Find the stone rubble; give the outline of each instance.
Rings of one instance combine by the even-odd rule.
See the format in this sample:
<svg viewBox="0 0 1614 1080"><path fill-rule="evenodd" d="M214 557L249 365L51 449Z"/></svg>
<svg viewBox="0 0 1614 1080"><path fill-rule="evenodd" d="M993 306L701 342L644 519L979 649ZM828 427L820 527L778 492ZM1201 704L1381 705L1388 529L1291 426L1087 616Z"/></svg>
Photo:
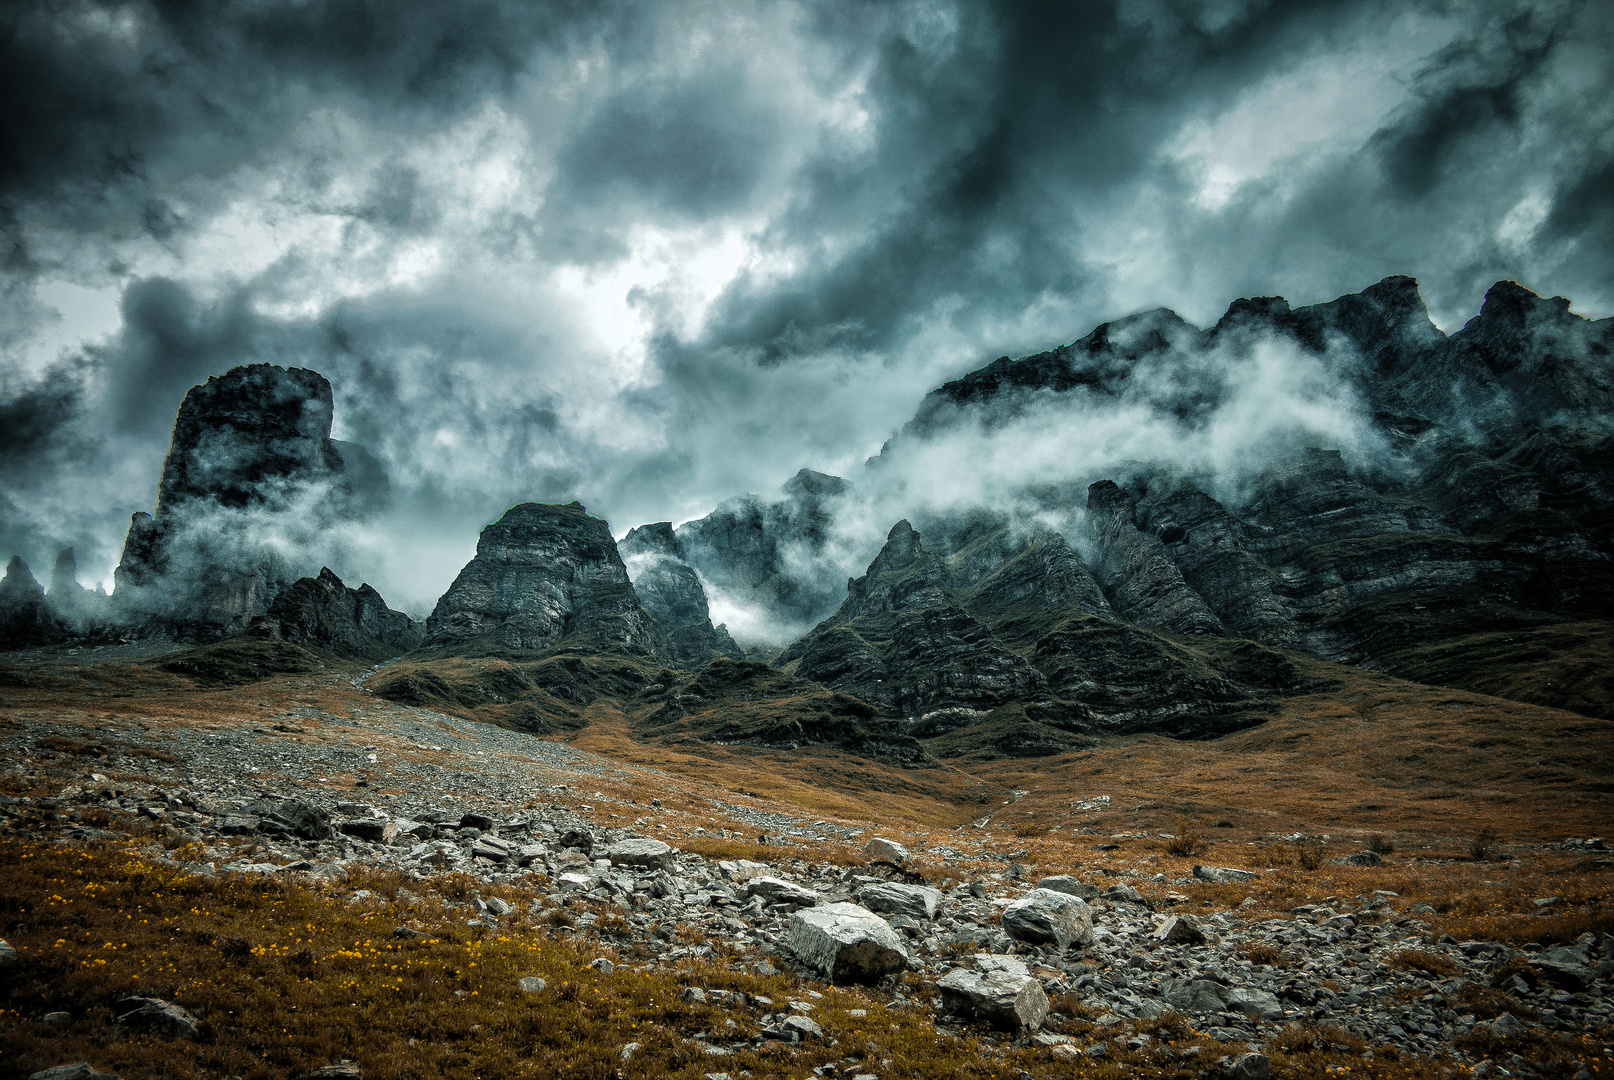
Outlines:
<svg viewBox="0 0 1614 1080"><path fill-rule="evenodd" d="M90 778L73 782L55 798L0 797L0 835L65 842L127 839L130 831L192 844L180 861L153 842L142 853L194 872L293 875L338 884L354 863L395 870L423 881L453 871L491 885L518 882L541 889L535 908L567 907L576 926L552 925L552 933L597 934L651 967L716 956L719 942L756 972L785 970L809 979L873 982L898 1006L919 996L942 1009L944 1028L972 1019L1007 1029L1015 1039L1059 1039L1046 1030L1050 997L1070 994L1116 1033L1097 1045L1126 1042L1135 1022L1175 1010L1211 1037L1259 1049L1288 1023L1303 1022L1343 1028L1376 1045L1418 1054L1456 1053L1455 1038L1484 1027L1496 1035L1542 1030L1573 1034L1614 1027L1614 939L1591 935L1545 949L1437 937L1421 916L1431 909L1388 892L1332 897L1279 914L1254 909L1171 911L1176 895L1154 900L1114 878L1061 875L1030 882L959 868L962 881L941 889L880 877L896 868L885 862L847 868L785 853L771 862L707 859L645 834L657 821L605 825L583 804L515 807L497 797L505 782L490 753L481 780L489 794L481 805L446 808L450 795L423 783L381 806L348 801L363 792L332 793L302 785L232 794L192 761L181 787ZM747 1002L766 1011L768 1037L798 1042L821 1037L805 1011ZM188 1015L171 1003L138 998L125 1022L159 1024L182 1036ZM492 928L531 913L475 895L461 907L469 921ZM1473 990L1497 991L1510 1011L1484 1018L1462 1006ZM127 831L113 832L73 820L95 809L119 816ZM1235 1056L1223 1074L1259 1080L1259 1061ZM1519 1057L1489 1075L1532 1075ZM608 932L598 912L602 906L621 914ZM1074 1052L1067 1042L1043 1041L1050 1054ZM1431 962L1422 968L1405 963L1410 949ZM539 792L578 794L553 783ZM381 822L380 831L342 827ZM535 976L521 989L544 992Z"/></svg>

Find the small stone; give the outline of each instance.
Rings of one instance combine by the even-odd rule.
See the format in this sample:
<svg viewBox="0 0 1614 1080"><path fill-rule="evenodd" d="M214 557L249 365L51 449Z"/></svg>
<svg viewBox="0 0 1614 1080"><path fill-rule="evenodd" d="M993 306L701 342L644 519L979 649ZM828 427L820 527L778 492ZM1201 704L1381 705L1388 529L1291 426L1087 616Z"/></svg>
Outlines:
<svg viewBox="0 0 1614 1080"><path fill-rule="evenodd" d="M185 1039L195 1039L198 1034L199 1021L181 1006L156 998L130 997L119 1000L113 1007L118 1025L142 1029Z"/></svg>
<svg viewBox="0 0 1614 1080"><path fill-rule="evenodd" d="M1271 1080L1272 1072L1270 1059L1264 1054L1248 1052L1222 1059L1220 1066L1222 1074L1230 1080Z"/></svg>
<svg viewBox="0 0 1614 1080"><path fill-rule="evenodd" d="M1068 1043L1062 1043L1051 1047L1050 1052L1051 1056L1058 1060L1067 1062L1076 1060L1081 1057L1081 1051L1073 1045Z"/></svg>
<svg viewBox="0 0 1614 1080"><path fill-rule="evenodd" d="M808 1017L800 1015L792 1015L783 1021L779 1028L793 1041L806 1041L812 1039L824 1039L824 1031L818 1023Z"/></svg>
<svg viewBox="0 0 1614 1080"><path fill-rule="evenodd" d="M407 926L400 925L394 928L392 932L392 937L404 940L418 940L426 938L427 935L423 932Z"/></svg>
<svg viewBox="0 0 1614 1080"><path fill-rule="evenodd" d="M117 1075L98 1071L88 1064L80 1062L55 1066L31 1074L27 1080L118 1080Z"/></svg>
<svg viewBox="0 0 1614 1080"><path fill-rule="evenodd" d="M703 989L696 987L686 987L681 993L681 1000L687 1003L698 1004L705 1004L707 1001L707 995Z"/></svg>
<svg viewBox="0 0 1614 1080"><path fill-rule="evenodd" d="M1198 879L1215 883L1243 883L1257 880L1259 875L1250 871L1232 868L1195 865L1192 872L1193 876Z"/></svg>
<svg viewBox="0 0 1614 1080"><path fill-rule="evenodd" d="M8 963L16 959L18 955L17 950L3 939L0 939L0 964Z"/></svg>
<svg viewBox="0 0 1614 1080"><path fill-rule="evenodd" d="M1099 894L1099 890L1094 886L1086 884L1069 875L1055 875L1040 879L1037 883L1038 888L1059 892L1074 896L1084 900L1092 899Z"/></svg>
<svg viewBox="0 0 1614 1080"><path fill-rule="evenodd" d="M908 849L900 843L881 837L875 837L865 845L864 852L867 858L872 861L883 861L892 863L900 866L904 864L910 856Z"/></svg>
<svg viewBox="0 0 1614 1080"><path fill-rule="evenodd" d="M593 835L588 829L571 829L562 833L559 838L560 845L564 848L574 848L586 853L591 853L595 842Z"/></svg>
<svg viewBox="0 0 1614 1080"><path fill-rule="evenodd" d="M500 898L495 897L487 900L486 903L487 909L494 914L500 916L510 913L513 909L512 905Z"/></svg>
<svg viewBox="0 0 1614 1080"><path fill-rule="evenodd" d="M631 1059L636 1052L642 1045L637 1042L631 1042L624 1045L619 1054L619 1059L625 1062Z"/></svg>
<svg viewBox="0 0 1614 1080"><path fill-rule="evenodd" d="M787 903L802 906L811 906L817 903L820 894L813 890L776 877L765 876L752 879L744 892L747 897L760 897L769 903Z"/></svg>
<svg viewBox="0 0 1614 1080"><path fill-rule="evenodd" d="M389 845L398 837L398 827L395 821L372 818L343 821L338 828L341 833L373 843Z"/></svg>
<svg viewBox="0 0 1614 1080"><path fill-rule="evenodd" d="M1204 934L1189 916L1171 916L1154 933L1154 939L1164 944L1185 945L1204 944L1207 940Z"/></svg>
<svg viewBox="0 0 1614 1080"><path fill-rule="evenodd" d="M1528 1029L1526 1025L1511 1013L1504 1012L1493 1020L1490 1025L1490 1029L1493 1035L1498 1038L1507 1038L1525 1033Z"/></svg>
<svg viewBox="0 0 1614 1080"><path fill-rule="evenodd" d="M607 847L605 854L612 865L649 869L670 869L673 863L672 847L661 841L648 838L634 838L620 841Z"/></svg>
<svg viewBox="0 0 1614 1080"><path fill-rule="evenodd" d="M940 891L932 888L895 882L878 882L864 887L858 892L858 901L865 907L876 912L895 915L906 915L914 919L934 920L942 899Z"/></svg>
<svg viewBox="0 0 1614 1080"><path fill-rule="evenodd" d="M546 989L547 983L544 978L535 976L522 977L518 982L519 989L525 993L540 993Z"/></svg>
<svg viewBox="0 0 1614 1080"><path fill-rule="evenodd" d="M336 1063L312 1070L308 1075L310 1080L362 1080L362 1071L359 1065L353 1061L345 1059Z"/></svg>
<svg viewBox="0 0 1614 1080"><path fill-rule="evenodd" d="M59 1026L69 1024L72 1019L71 1014L64 1011L56 1011L48 1013L41 1017L41 1022L53 1026Z"/></svg>
<svg viewBox="0 0 1614 1080"><path fill-rule="evenodd" d="M1089 1058L1103 1058L1108 1056L1109 1052L1109 1047L1107 1042L1097 1042L1086 1048L1083 1052L1083 1056Z"/></svg>
<svg viewBox="0 0 1614 1080"><path fill-rule="evenodd" d="M609 974L615 970L615 964L607 958L600 957L594 960L589 965L590 968Z"/></svg>
<svg viewBox="0 0 1614 1080"><path fill-rule="evenodd" d="M1343 859L1342 863L1348 865L1368 867L1381 865L1383 861L1382 856L1377 852L1370 849L1365 849Z"/></svg>
<svg viewBox="0 0 1614 1080"><path fill-rule="evenodd" d="M1274 1020L1282 1019L1283 1011L1278 999L1271 992L1249 987L1236 987L1229 990L1226 997L1226 1008L1230 1011L1241 1012L1253 1019Z"/></svg>
<svg viewBox="0 0 1614 1080"><path fill-rule="evenodd" d="M474 828L485 832L493 829L495 824L493 819L485 815L469 812L462 815L459 824L459 828Z"/></svg>

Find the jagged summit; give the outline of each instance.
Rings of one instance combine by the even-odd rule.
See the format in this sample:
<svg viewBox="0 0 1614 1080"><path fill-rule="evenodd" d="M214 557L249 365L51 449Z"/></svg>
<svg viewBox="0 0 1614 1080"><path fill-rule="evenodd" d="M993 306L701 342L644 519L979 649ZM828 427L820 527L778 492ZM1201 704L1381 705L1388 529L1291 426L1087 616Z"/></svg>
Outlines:
<svg viewBox="0 0 1614 1080"><path fill-rule="evenodd" d="M652 655L664 653L666 643L654 620L641 607L606 521L590 516L580 502L565 504L524 503L514 507L482 531L475 555L439 600L427 621L425 647L451 651L468 648L529 652L551 648L575 637L596 647Z"/></svg>

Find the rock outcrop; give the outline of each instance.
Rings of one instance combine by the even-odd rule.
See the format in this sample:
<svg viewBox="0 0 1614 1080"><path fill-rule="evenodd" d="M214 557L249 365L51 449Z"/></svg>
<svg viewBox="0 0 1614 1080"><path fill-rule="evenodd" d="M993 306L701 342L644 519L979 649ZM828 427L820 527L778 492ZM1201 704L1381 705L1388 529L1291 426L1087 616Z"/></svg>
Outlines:
<svg viewBox="0 0 1614 1080"><path fill-rule="evenodd" d="M1207 737L1259 722L1264 701L1300 683L1291 663L1265 647L1214 636L1202 646L1191 646L1117 618L1087 568L1059 535L1031 529L1016 539L1010 526L957 528L943 541L963 545L948 553L929 550L907 520L893 526L885 546L862 577L851 580L841 609L783 652L775 663L786 670L866 701L883 715L904 720L911 735L934 741L928 751L948 757L968 752L1033 757L1078 747L1073 735L1150 730L1182 737ZM1187 598L1193 595L1178 575L1174 585Z"/></svg>
<svg viewBox="0 0 1614 1080"><path fill-rule="evenodd" d="M654 619L642 608L606 521L588 515L581 503L563 505L530 503L515 506L481 532L475 557L461 571L427 619L425 648L454 653L533 653L566 644L581 649L623 652L657 658L665 656L665 639Z"/></svg>
<svg viewBox="0 0 1614 1080"><path fill-rule="evenodd" d="M317 647L347 658L374 661L385 660L418 647L424 639L424 630L405 614L389 608L379 593L366 583L356 590L347 587L330 568L322 568L317 578L301 578L275 597L268 611L284 640Z"/></svg>
<svg viewBox="0 0 1614 1080"><path fill-rule="evenodd" d="M634 528L618 546L643 608L656 618L667 638L669 658L677 665L696 670L720 655L743 660L744 654L723 625L713 626L706 593L696 570L687 562L685 550L669 521Z"/></svg>
<svg viewBox="0 0 1614 1080"><path fill-rule="evenodd" d="M53 643L69 636L69 627L47 601L45 591L21 557L13 556L7 565L4 577L0 579L0 648L16 648Z"/></svg>
<svg viewBox="0 0 1614 1080"><path fill-rule="evenodd" d="M329 381L313 370L259 364L235 368L188 391L180 407L159 487L156 512L134 514L116 574L116 617L138 633L168 635L184 640L210 641L246 628L252 619L266 613L273 598L304 571L283 553L288 544L270 545L268 532L309 542L330 520L360 511L379 483L373 459L354 447L344 448L330 438L334 406ZM362 459L361 467L350 469L347 458Z"/></svg>

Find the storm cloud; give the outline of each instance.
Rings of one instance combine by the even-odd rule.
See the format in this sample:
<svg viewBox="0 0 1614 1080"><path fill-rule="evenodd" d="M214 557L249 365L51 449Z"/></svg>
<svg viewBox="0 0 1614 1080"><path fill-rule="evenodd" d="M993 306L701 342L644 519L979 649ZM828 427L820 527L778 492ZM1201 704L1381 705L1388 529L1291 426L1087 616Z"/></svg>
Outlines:
<svg viewBox="0 0 1614 1080"><path fill-rule="evenodd" d="M1396 273L1415 275L1437 324L1455 331L1494 280L1512 278L1596 318L1614 310L1614 10L1596 2L1389 3L1359 2L789 3L84 3L9 5L0 25L0 541L38 568L73 543L85 583L110 581L130 512L151 509L174 412L188 387L245 362L313 367L334 384L337 438L364 445L387 471L391 502L330 555L400 606L427 609L472 551L477 531L515 501L580 499L621 533L640 522L697 517L736 493L772 490L803 466L855 478L932 387L992 360L1070 342L1101 322L1163 305L1207 326L1238 296L1283 295L1296 305L1330 299ZM1039 481L1047 455L1010 455L964 441L911 466L954 485L976 465L991 482ZM1314 399L1304 370L1252 353L1251 378L1277 363L1297 401ZM1187 448L1210 463L1237 443ZM1331 412L1314 427L1354 438Z"/></svg>

